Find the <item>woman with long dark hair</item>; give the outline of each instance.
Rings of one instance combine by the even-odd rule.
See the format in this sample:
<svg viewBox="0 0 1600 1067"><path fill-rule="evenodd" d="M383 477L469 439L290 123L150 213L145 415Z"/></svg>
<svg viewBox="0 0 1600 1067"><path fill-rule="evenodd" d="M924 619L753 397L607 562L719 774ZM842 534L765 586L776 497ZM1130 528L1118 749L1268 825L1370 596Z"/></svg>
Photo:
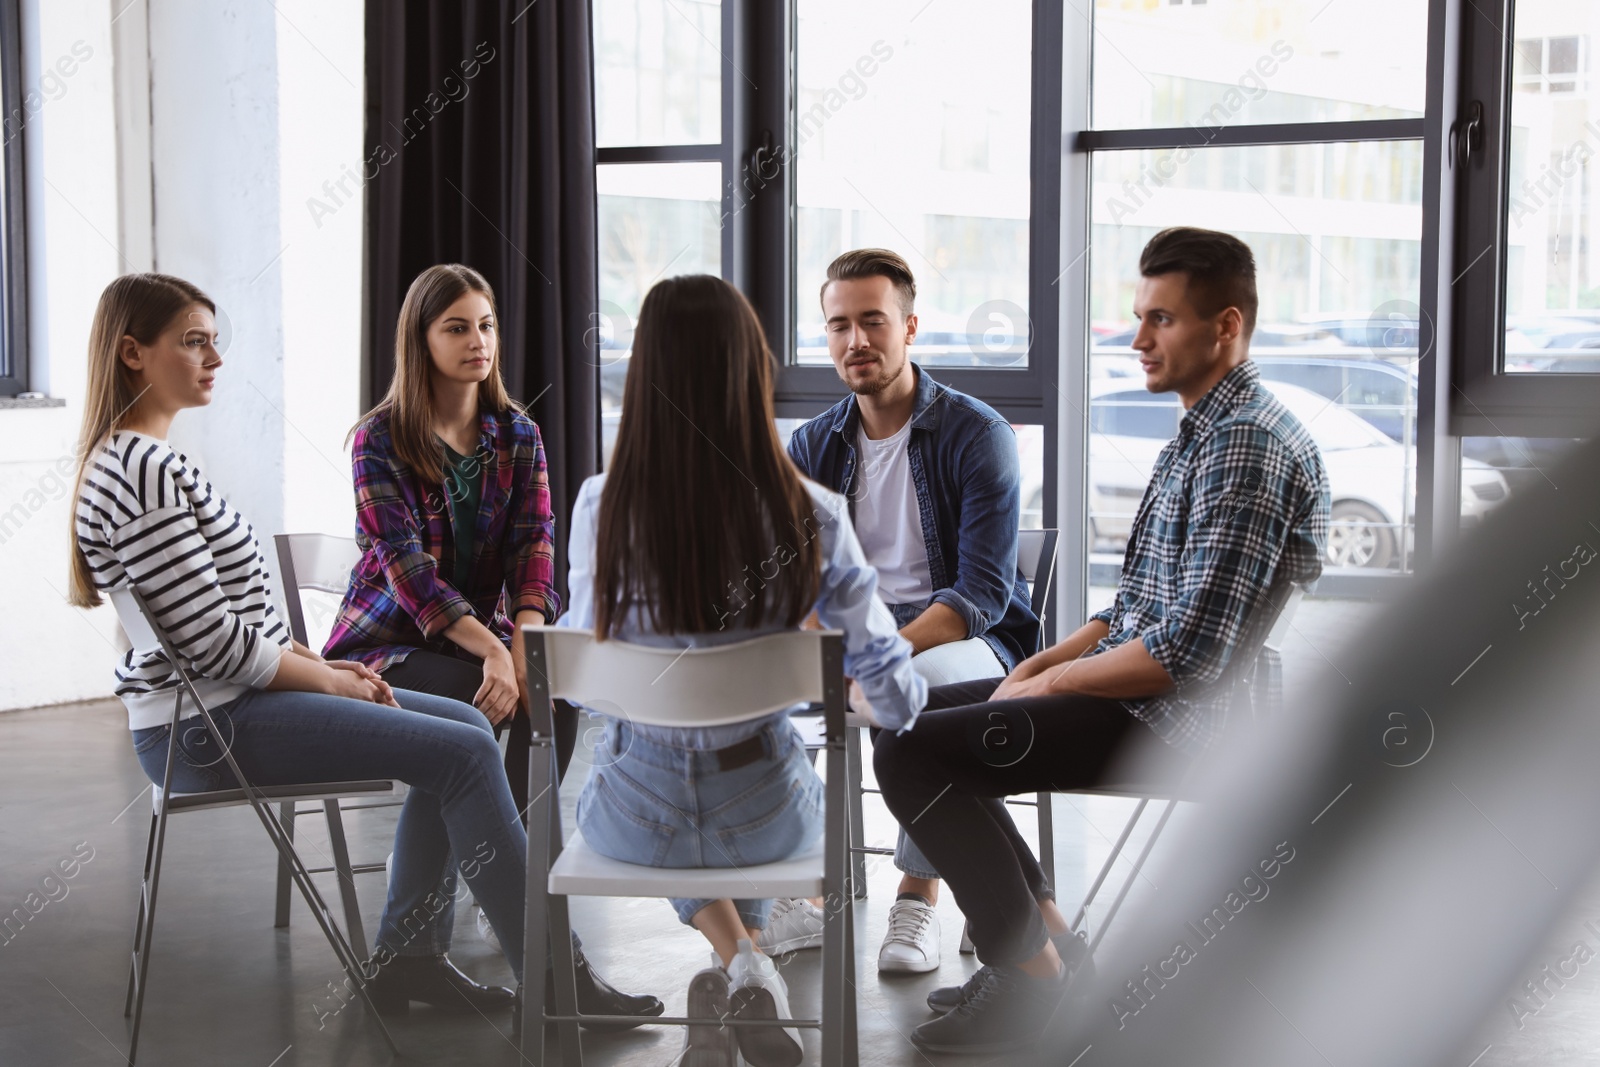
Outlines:
<svg viewBox="0 0 1600 1067"><path fill-rule="evenodd" d="M459 263L430 267L412 281L395 327L395 372L386 396L352 431L358 543L361 554L323 654L362 662L393 686L444 696L478 707L498 734L510 725L505 774L518 813L526 813L530 737L520 625L554 620L560 608L552 583L553 527L543 444L538 427L508 395L502 376L494 295L483 275ZM620 994L598 977L578 952L579 1010L586 1014L657 1016L664 1008L655 997ZM563 770L574 746L576 712L560 704L556 710L559 762ZM448 928L453 908L448 900L439 923ZM493 944L493 925L479 927Z"/></svg>
<svg viewBox="0 0 1600 1067"><path fill-rule="evenodd" d="M606 474L586 480L575 504L570 551L570 609L561 624L593 629L599 638L677 648L704 647L799 627L810 613L846 635L845 666L886 728L907 727L925 702L926 686L910 667L910 648L885 613L874 611L877 578L854 535L842 498L801 477L779 442L774 421L772 357L752 308L739 292L721 279L702 275L663 280L645 297L636 328L614 456ZM785 711L733 726L678 728L637 725L594 709L605 721L592 772L578 803L578 822L590 847L619 860L663 867L729 867L778 861L808 848L822 831L822 786ZM773 900L672 900L681 921L701 931L714 949L712 966L693 976L687 996L690 1017L788 1018L785 983L769 959L753 947ZM683 1062L701 1067L735 1063L738 1052L754 1067L792 1067L802 1059L798 1034L791 1028L720 1027L710 1023L689 1028Z"/></svg>

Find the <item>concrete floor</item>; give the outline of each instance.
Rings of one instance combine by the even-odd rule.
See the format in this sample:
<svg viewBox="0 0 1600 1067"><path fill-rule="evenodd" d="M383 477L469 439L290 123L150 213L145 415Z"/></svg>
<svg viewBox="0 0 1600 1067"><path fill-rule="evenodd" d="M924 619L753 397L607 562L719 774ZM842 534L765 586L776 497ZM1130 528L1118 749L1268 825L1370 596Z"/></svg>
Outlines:
<svg viewBox="0 0 1600 1067"><path fill-rule="evenodd" d="M133 916L148 824L148 785L132 755L120 704L101 702L5 714L0 723L0 917L21 906L62 860L77 860L73 878L45 885L52 897L23 927L0 936L0 1066L101 1067L124 1062L129 1027L121 1014ZM341 972L302 902L296 899L290 929L273 929L274 853L248 808L178 816L169 835L140 1062L181 1067L362 1067L392 1062L373 1024L357 1006L325 1016ZM893 1067L937 1063L912 1048L904 1034L930 1016L921 1000L933 987L963 981L976 962L957 953L962 920L949 898L940 903L945 963L936 975L880 980L874 964L897 874L884 862L871 875L871 898L856 906L861 1061ZM576 899L572 912L598 970L621 988L661 995L669 1014L682 1014L686 982L707 958L701 935L679 925L665 901ZM1586 966L1536 1013L1516 1018L1508 1007L1487 1018L1461 1067L1483 1048L1473 1067L1563 1067L1600 1061L1600 966ZM518 1064L507 1019L446 1017L421 1008L390 1025L410 1064ZM1064 900L1076 900L1126 818L1129 802L1073 796L1056 798L1057 882ZM600 1067L668 1067L679 1058L682 1032L664 1027L584 1037L586 1063ZM1294 669L1310 671L1312 658L1338 664L1338 634L1360 617L1354 607L1309 610L1289 651ZM470 910L462 909L452 957L480 981L509 981L509 968L475 933ZM390 848L394 809L348 815L352 857L358 862L381 860ZM1600 952L1600 937L1581 924L1600 919L1599 884L1535 959L1566 959L1579 939ZM804 952L783 962L797 1015L817 1012L819 952ZM370 937L383 901L383 878L366 874L357 878L365 926ZM319 818L301 820L302 852L318 866L327 841ZM893 825L878 801L866 803L868 842L892 842ZM562 791L569 807L584 775L577 773ZM807 1063L817 1063L816 1035L807 1034ZM1032 826L1024 808L1018 824Z"/></svg>

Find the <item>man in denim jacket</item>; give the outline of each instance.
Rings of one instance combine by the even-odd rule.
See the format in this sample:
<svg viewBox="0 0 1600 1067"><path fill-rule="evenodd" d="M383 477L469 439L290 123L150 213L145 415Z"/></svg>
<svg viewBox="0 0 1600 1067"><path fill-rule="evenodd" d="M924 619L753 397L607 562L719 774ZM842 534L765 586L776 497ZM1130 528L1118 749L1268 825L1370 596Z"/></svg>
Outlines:
<svg viewBox="0 0 1600 1067"><path fill-rule="evenodd" d="M1016 558L1020 507L1018 451L1012 426L985 403L937 383L907 357L917 331L914 278L904 259L890 250L864 249L844 253L829 266L821 294L830 356L852 394L794 432L788 451L803 474L848 497L854 526L869 561L879 570L879 594L900 632L914 647L913 667L933 685L1003 676L1038 648L1039 629ZM933 906L938 891L938 874L902 830L894 861L904 875L878 961L881 972L925 972L939 967L939 928Z"/></svg>

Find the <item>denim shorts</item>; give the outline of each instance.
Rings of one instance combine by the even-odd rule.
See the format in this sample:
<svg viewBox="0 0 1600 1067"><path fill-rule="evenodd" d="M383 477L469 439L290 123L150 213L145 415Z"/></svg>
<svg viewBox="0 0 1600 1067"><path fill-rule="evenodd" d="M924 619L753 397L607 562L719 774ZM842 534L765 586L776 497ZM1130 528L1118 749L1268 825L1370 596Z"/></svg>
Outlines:
<svg viewBox="0 0 1600 1067"><path fill-rule="evenodd" d="M723 771L715 754L641 735L631 724L609 717L593 752L593 767L578 801L577 822L587 844L599 853L624 862L664 868L734 868L783 860L811 847L823 830L823 787L800 738L785 718L761 730L762 755L742 766ZM746 927L765 928L772 900L741 899L733 901ZM710 899L673 899L672 904L685 925Z"/></svg>

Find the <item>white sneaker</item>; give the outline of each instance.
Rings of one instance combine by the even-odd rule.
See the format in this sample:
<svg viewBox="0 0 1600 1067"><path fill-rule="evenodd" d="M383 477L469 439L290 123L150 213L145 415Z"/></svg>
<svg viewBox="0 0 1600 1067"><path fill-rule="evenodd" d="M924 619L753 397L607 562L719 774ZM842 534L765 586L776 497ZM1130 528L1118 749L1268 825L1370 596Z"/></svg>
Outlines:
<svg viewBox="0 0 1600 1067"><path fill-rule="evenodd" d="M878 966L880 972L899 973L922 973L935 970L940 966L940 926L934 907L920 900L904 899L895 902L891 907L887 932L879 953Z"/></svg>
<svg viewBox="0 0 1600 1067"><path fill-rule="evenodd" d="M501 952L501 942L481 907L475 906L476 914L476 928L481 939L497 952Z"/></svg>
<svg viewBox="0 0 1600 1067"><path fill-rule="evenodd" d="M787 998L786 983L770 958L755 952L749 939L739 939L737 954L728 967L731 988L730 1009L732 1017L743 1019L786 1019L792 1017ZM739 1050L750 1067L798 1067L804 1054L797 1028L757 1027L734 1027Z"/></svg>
<svg viewBox="0 0 1600 1067"><path fill-rule="evenodd" d="M686 1014L689 1018L712 1020L704 1024L692 1024L686 1027L684 1052L675 1063L677 1067L737 1067L739 1060L737 1040L732 1028L723 1024L730 1012L729 997L730 979L715 953L711 953L711 965L696 973L688 985Z"/></svg>
<svg viewBox="0 0 1600 1067"><path fill-rule="evenodd" d="M775 900L767 926L762 931L754 944L764 953L772 956L804 949L821 947L823 943L824 917L820 909L804 898L782 898Z"/></svg>

